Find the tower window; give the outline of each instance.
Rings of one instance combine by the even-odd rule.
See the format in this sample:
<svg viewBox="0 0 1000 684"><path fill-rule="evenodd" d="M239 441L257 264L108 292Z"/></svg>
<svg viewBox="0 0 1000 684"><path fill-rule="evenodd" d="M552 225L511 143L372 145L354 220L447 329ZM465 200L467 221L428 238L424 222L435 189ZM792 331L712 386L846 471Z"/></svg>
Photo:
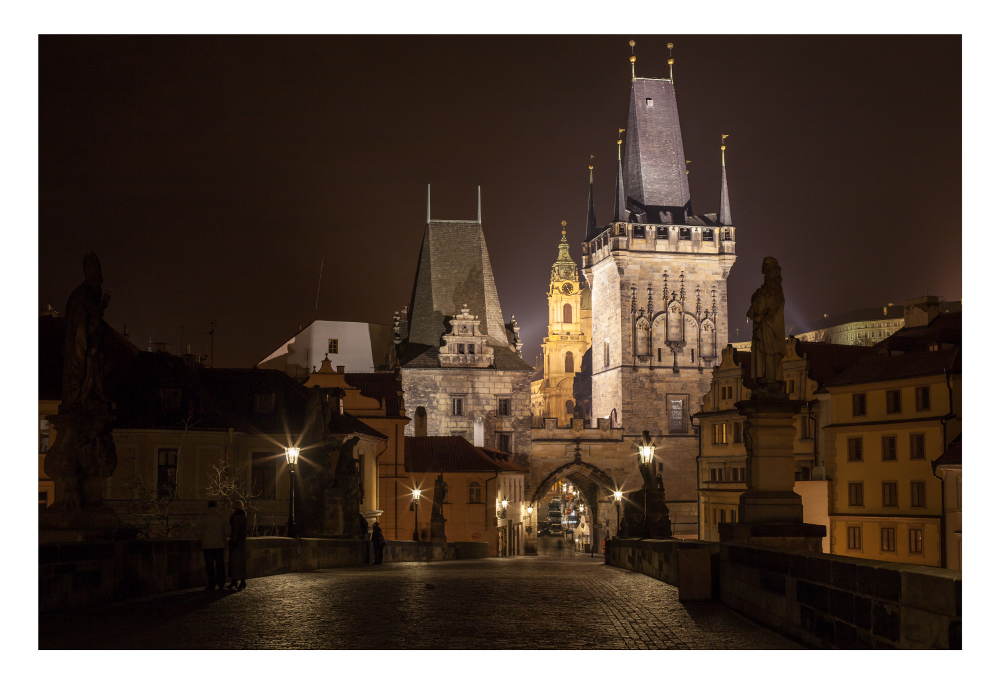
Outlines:
<svg viewBox="0 0 1000 684"><path fill-rule="evenodd" d="M573 309L571 304L568 303L563 306L563 323L573 323Z"/></svg>
<svg viewBox="0 0 1000 684"><path fill-rule="evenodd" d="M574 357L572 352L567 352L565 358L565 366L564 368L566 373L574 373Z"/></svg>
<svg viewBox="0 0 1000 684"><path fill-rule="evenodd" d="M604 347L604 364L607 368L610 364L610 360L609 343L605 340Z"/></svg>
<svg viewBox="0 0 1000 684"><path fill-rule="evenodd" d="M653 99L651 98L646 98L646 106L649 107L653 107Z"/></svg>
<svg viewBox="0 0 1000 684"><path fill-rule="evenodd" d="M693 363L694 361L694 350L693 348L689 350L690 352L690 362Z"/></svg>
<svg viewBox="0 0 1000 684"><path fill-rule="evenodd" d="M662 362L662 348L657 348L657 360L658 362Z"/></svg>
<svg viewBox="0 0 1000 684"><path fill-rule="evenodd" d="M681 227L679 231L679 239L684 240L692 240L691 233L691 228L687 227Z"/></svg>
<svg viewBox="0 0 1000 684"><path fill-rule="evenodd" d="M339 339L328 339L328 353L333 354L339 354Z"/></svg>

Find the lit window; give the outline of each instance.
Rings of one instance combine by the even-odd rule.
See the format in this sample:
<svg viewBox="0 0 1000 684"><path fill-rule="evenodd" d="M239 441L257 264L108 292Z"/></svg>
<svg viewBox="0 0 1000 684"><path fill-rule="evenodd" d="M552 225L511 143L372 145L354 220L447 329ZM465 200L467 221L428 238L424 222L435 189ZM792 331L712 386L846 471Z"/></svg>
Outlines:
<svg viewBox="0 0 1000 684"><path fill-rule="evenodd" d="M717 423L713 425L714 432L713 435L713 444L727 444L727 436L726 423Z"/></svg>
<svg viewBox="0 0 1000 684"><path fill-rule="evenodd" d="M339 343L338 339L329 339L328 344L328 353L333 354L339 354Z"/></svg>

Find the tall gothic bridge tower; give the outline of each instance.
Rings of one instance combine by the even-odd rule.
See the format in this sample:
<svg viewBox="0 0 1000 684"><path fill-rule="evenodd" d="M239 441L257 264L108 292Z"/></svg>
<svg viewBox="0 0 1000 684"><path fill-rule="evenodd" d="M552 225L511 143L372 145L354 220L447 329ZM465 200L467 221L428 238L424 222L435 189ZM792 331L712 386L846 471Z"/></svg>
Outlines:
<svg viewBox="0 0 1000 684"><path fill-rule="evenodd" d="M697 216L692 208L673 79L632 78L623 161L619 139L619 164L613 221L605 226L589 225L583 247L583 271L592 291L593 419L611 417L613 426L623 428L626 442L648 429L657 444L657 474L662 475L669 506L680 513L696 500L697 437L690 420L711 386L711 371L728 343L727 279L735 259L736 230L732 225L723 155L720 211Z"/></svg>

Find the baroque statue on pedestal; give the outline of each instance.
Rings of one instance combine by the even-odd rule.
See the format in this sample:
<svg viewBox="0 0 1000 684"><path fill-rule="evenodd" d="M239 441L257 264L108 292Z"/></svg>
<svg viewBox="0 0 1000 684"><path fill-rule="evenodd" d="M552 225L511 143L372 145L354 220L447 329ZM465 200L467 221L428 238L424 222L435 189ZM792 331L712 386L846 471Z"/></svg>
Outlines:
<svg viewBox="0 0 1000 684"><path fill-rule="evenodd" d="M746 316L753 321L750 368L751 376L757 383L764 394L774 394L782 392L784 381L782 370L782 360L786 351L784 317L784 299L780 266L774 257L765 257L762 264L764 279L763 285L755 291L751 299L751 304Z"/></svg>

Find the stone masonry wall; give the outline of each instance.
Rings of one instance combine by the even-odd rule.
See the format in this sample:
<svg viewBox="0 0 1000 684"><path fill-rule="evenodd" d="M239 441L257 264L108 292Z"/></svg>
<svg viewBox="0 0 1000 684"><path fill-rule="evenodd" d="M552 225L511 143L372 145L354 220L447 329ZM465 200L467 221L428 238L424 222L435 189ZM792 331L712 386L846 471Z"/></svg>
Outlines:
<svg viewBox="0 0 1000 684"><path fill-rule="evenodd" d="M414 436L414 418L416 409L422 405L427 412L427 436L448 436L461 432L472 443L476 416L484 419L485 447L496 448L496 432L512 432L515 461L526 465L530 451L531 431L530 379L533 371L498 371L483 369L405 369L401 370L404 405L411 420L404 431L407 436ZM498 397L511 397L511 415L506 417L497 415ZM462 416L452 416L452 401L453 397L463 397L464 407Z"/></svg>
<svg viewBox="0 0 1000 684"><path fill-rule="evenodd" d="M816 647L855 648L961 649L962 593L960 571L807 552L790 552L749 546L700 542L713 553L713 594L725 605L800 642ZM677 551L683 542L650 540L613 540L607 544L606 563L643 573L671 584L678 584Z"/></svg>

